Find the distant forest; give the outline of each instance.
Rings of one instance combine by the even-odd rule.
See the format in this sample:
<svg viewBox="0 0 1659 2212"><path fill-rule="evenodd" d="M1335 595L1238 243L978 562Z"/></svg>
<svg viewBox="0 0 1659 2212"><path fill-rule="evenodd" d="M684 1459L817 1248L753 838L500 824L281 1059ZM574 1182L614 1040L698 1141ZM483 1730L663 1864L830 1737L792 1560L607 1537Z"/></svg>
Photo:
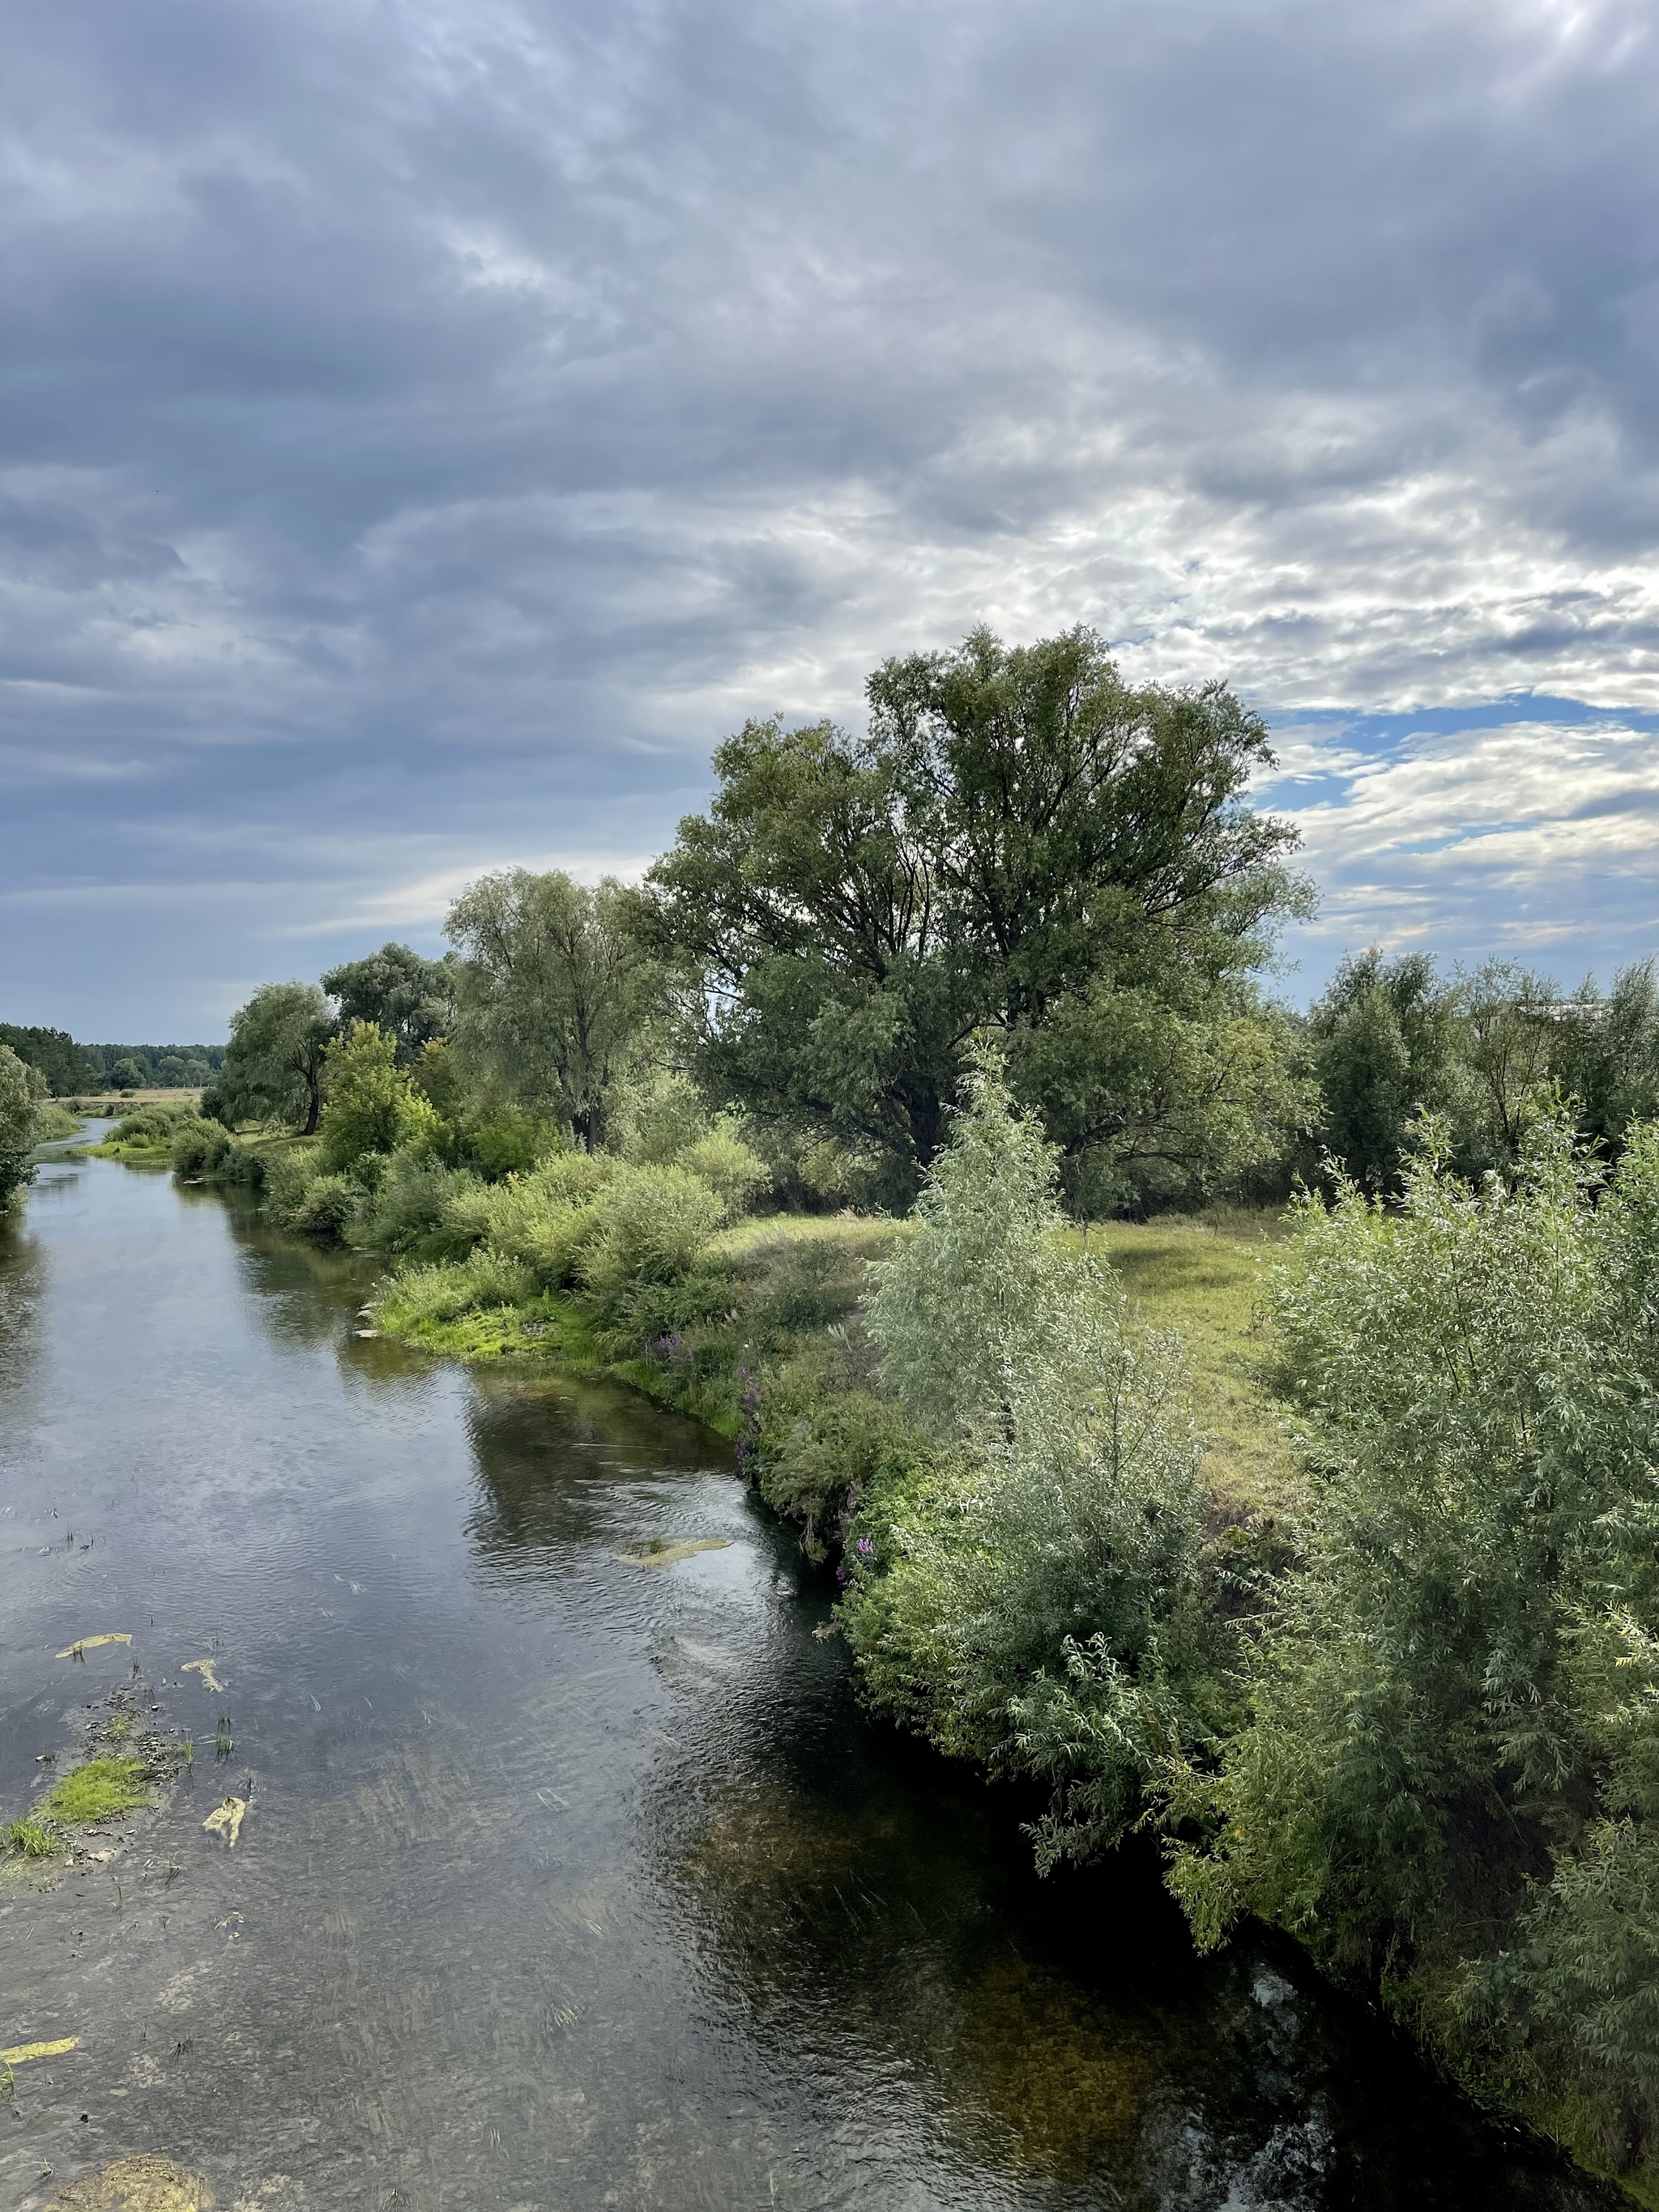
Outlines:
<svg viewBox="0 0 1659 2212"><path fill-rule="evenodd" d="M224 1045L185 1044L146 1045L80 1043L63 1030L0 1023L0 1043L9 1047L21 1060L40 1070L53 1097L70 1097L83 1091L192 1088L208 1084L222 1066Z"/></svg>

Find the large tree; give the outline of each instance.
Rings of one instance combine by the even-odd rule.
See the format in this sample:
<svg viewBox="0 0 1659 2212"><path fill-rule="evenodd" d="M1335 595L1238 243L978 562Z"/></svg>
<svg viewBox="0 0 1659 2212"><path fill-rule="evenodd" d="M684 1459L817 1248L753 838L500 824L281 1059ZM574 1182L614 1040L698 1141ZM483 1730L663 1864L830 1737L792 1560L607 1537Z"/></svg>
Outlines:
<svg viewBox="0 0 1659 2212"><path fill-rule="evenodd" d="M460 953L456 1042L464 1057L492 1086L518 1104L566 1120L578 1141L593 1151L603 1142L608 1094L663 1003L661 970L643 946L635 920L637 895L611 878L591 889L557 872L540 875L520 869L484 876L455 902L445 931Z"/></svg>
<svg viewBox="0 0 1659 2212"><path fill-rule="evenodd" d="M447 1036L454 1017L455 963L453 956L429 962L406 945L390 941L371 956L333 968L321 977L322 989L337 1001L342 1024L367 1022L390 1036L395 1041L398 1066L409 1066L428 1042Z"/></svg>
<svg viewBox="0 0 1659 2212"><path fill-rule="evenodd" d="M1413 951L1390 958L1376 946L1343 958L1328 988L1310 1012L1309 1030L1323 1105L1319 1139L1346 1171L1373 1194L1394 1188L1416 1115L1424 1110L1453 1116L1461 1127L1468 1116L1467 1042L1456 988L1440 981L1432 955Z"/></svg>
<svg viewBox="0 0 1659 2212"><path fill-rule="evenodd" d="M1110 1112L1093 1105L1066 1130L1045 1085L1076 1097L1086 1073L1058 1052L1022 1052L1022 1035L1052 1026L1058 1011L1114 990L1176 994L1190 1008L1244 981L1262 960L1272 930L1305 896L1285 865L1295 832L1247 805L1249 776L1273 761L1263 724L1219 684L1193 690L1125 684L1095 634L1081 628L1021 649L977 629L957 651L889 660L868 681L869 732L859 739L824 722L791 730L778 721L751 722L715 754L719 787L708 814L683 821L677 847L651 871L652 922L660 942L691 963L704 1077L760 1115L809 1122L885 1152L903 1178L926 1168L939 1148L973 1034L988 1025L1009 1033L1015 1079L1066 1145L1086 1149ZM1076 1020L1069 1033L1082 1049L1089 1024Z"/></svg>
<svg viewBox="0 0 1659 2212"><path fill-rule="evenodd" d="M9 1047L0 1042L0 1212L3 1212L17 1190L33 1179L32 1152L37 1140L41 1108L47 1096L47 1081L39 1068L21 1060Z"/></svg>
<svg viewBox="0 0 1659 2212"><path fill-rule="evenodd" d="M301 1121L305 1134L314 1133L319 1123L325 1053L336 1026L328 1001L319 986L295 981L262 985L232 1018L230 1040L219 1075L204 1099L204 1109L228 1122L260 1116Z"/></svg>

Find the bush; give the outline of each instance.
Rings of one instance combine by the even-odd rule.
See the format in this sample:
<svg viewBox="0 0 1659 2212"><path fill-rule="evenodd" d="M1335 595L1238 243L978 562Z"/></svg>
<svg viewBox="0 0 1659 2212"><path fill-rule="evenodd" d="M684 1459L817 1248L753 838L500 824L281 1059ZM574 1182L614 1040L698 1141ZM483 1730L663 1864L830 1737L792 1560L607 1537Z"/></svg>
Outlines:
<svg viewBox="0 0 1659 2212"><path fill-rule="evenodd" d="M702 1180L715 1191L728 1215L742 1214L769 1178L766 1164L738 1135L735 1123L722 1116L707 1133L680 1154L677 1164Z"/></svg>
<svg viewBox="0 0 1659 2212"><path fill-rule="evenodd" d="M217 1122L198 1117L177 1133L171 1146L171 1164L174 1172L186 1176L210 1176L221 1171L236 1146L228 1131Z"/></svg>
<svg viewBox="0 0 1659 2212"><path fill-rule="evenodd" d="M295 1146L273 1153L266 1162L264 1184L266 1218L276 1227L292 1228L307 1193L319 1172L318 1157L313 1148Z"/></svg>
<svg viewBox="0 0 1659 2212"><path fill-rule="evenodd" d="M410 1267L398 1273L376 1299L376 1310L400 1323L447 1322L470 1312L524 1303L535 1294L536 1284L528 1271L514 1261L485 1251L457 1263Z"/></svg>
<svg viewBox="0 0 1659 2212"><path fill-rule="evenodd" d="M7 1045L0 1044L0 1211L3 1211L16 1193L33 1178L31 1156L35 1144L39 1109L46 1097L46 1079L40 1071L23 1062Z"/></svg>
<svg viewBox="0 0 1659 2212"><path fill-rule="evenodd" d="M849 1512L861 1511L868 1522L896 1489L933 1474L938 1457L932 1443L906 1420L898 1408L864 1390L836 1388L833 1354L814 1346L763 1381L755 1393L754 1440L743 1454L745 1468L769 1505L802 1523L808 1556L820 1556Z"/></svg>
<svg viewBox="0 0 1659 2212"><path fill-rule="evenodd" d="M458 1247L452 1256L464 1256L468 1239L445 1234L447 1214L462 1195L479 1188L475 1179L463 1170L448 1168L422 1146L400 1150L386 1164L373 1197L359 1224L356 1241L368 1249L396 1254L447 1242Z"/></svg>
<svg viewBox="0 0 1659 2212"><path fill-rule="evenodd" d="M993 1413L1006 1395L1010 1376L1039 1362L1064 1303L1066 1264L1054 1238L1061 1219L1054 1197L1057 1162L1037 1123L1017 1114L995 1056L982 1053L964 1084L964 1103L953 1121L950 1144L935 1162L915 1207L915 1236L871 1269L872 1291L866 1302L866 1327L882 1353L882 1381L915 1420L942 1438L963 1433Z"/></svg>
<svg viewBox="0 0 1659 2212"><path fill-rule="evenodd" d="M288 1214L286 1224L299 1232L328 1242L343 1242L349 1228L356 1221L365 1200L362 1187L351 1177L343 1174L321 1173L311 1177Z"/></svg>
<svg viewBox="0 0 1659 2212"><path fill-rule="evenodd" d="M325 1050L323 1075L324 1104L319 1127L324 1166L337 1172L353 1168L368 1155L387 1156L401 1149L431 1144L441 1128L436 1109L397 1065L397 1041L370 1023L357 1021L344 1036L333 1039Z"/></svg>
<svg viewBox="0 0 1659 2212"><path fill-rule="evenodd" d="M921 1495L889 1497L854 1520L843 1623L871 1702L924 1731L946 1752L1046 1778L1054 1795L1037 1833L1040 1861L1089 1856L1118 1841L1176 1747L1204 1735L1219 1654L1206 1631L1193 1577L1201 1510L1197 1445L1185 1413L1181 1370L1170 1342L1133 1328L1126 1297L1106 1269L1085 1263L1052 1312L1043 1358L1010 1370L1000 1431L943 1478L936 1458Z"/></svg>
<svg viewBox="0 0 1659 2212"><path fill-rule="evenodd" d="M556 1125L518 1110L508 1110L486 1119L468 1132L465 1140L466 1155L487 1180L495 1182L510 1175L527 1173L548 1155L559 1152L567 1141L565 1133Z"/></svg>
<svg viewBox="0 0 1659 2212"><path fill-rule="evenodd" d="M169 1148L181 1132L201 1119L194 1101L176 1103L155 1103L145 1104L121 1119L106 1140L113 1146L155 1149Z"/></svg>
<svg viewBox="0 0 1659 2212"><path fill-rule="evenodd" d="M629 1169L609 1182L595 1200L594 1232L580 1256L580 1277L595 1318L612 1328L625 1327L644 1289L667 1285L690 1273L703 1246L722 1224L725 1207L708 1185L684 1169L669 1166Z"/></svg>
<svg viewBox="0 0 1659 2212"><path fill-rule="evenodd" d="M558 1290L574 1282L580 1255L599 1225L591 1201L613 1178L626 1172L621 1163L607 1156L570 1152L555 1154L527 1176L510 1176L500 1184L459 1186L446 1211L444 1228L460 1243L488 1244L491 1249L532 1267L543 1286Z"/></svg>
<svg viewBox="0 0 1659 2212"><path fill-rule="evenodd" d="M1179 1850L1172 1881L1202 1942L1215 1943L1237 1912L1254 1911L1298 1934L1334 1969L1381 1980L1391 2002L1459 2057L1509 2084L1530 2079L1549 2112L1594 2154L1633 2162L1659 2135L1659 2029L1652 1962L1659 1949L1659 1559L1651 1439L1659 1378L1659 1128L1638 1128L1607 1186L1574 1151L1570 1124L1541 1115L1527 1133L1516 1177L1471 1188L1450 1172L1439 1131L1407 1168L1403 1209L1391 1212L1344 1182L1329 1214L1309 1201L1276 1301L1288 1385L1304 1413L1319 1480L1304 1530L1305 1571L1280 1589L1251 1666L1249 1713L1212 1773L1186 1772L1173 1808L1209 1828Z"/></svg>

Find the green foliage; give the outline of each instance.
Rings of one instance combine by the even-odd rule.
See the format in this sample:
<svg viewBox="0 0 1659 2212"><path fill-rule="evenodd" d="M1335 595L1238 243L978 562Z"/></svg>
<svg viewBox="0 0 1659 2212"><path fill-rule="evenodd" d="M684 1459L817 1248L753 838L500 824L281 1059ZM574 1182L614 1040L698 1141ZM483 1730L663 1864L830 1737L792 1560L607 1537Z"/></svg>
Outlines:
<svg viewBox="0 0 1659 2212"><path fill-rule="evenodd" d="M348 1174L320 1172L310 1176L287 1209L283 1224L323 1242L341 1242L356 1222L366 1200L362 1186Z"/></svg>
<svg viewBox="0 0 1659 2212"><path fill-rule="evenodd" d="M649 1166L634 1169L610 1181L594 1201L595 1227L580 1261L580 1277L591 1309L603 1325L617 1329L639 1316L642 1297L689 1277L701 1252L726 1217L721 1200L709 1185L684 1168Z"/></svg>
<svg viewBox="0 0 1659 2212"><path fill-rule="evenodd" d="M27 1066L38 1069L45 1080L45 1089L51 1096L70 1096L82 1090L94 1088L102 1082L101 1065L92 1052L78 1044L65 1032L46 1028L0 1023L0 1048L8 1049Z"/></svg>
<svg viewBox="0 0 1659 2212"><path fill-rule="evenodd" d="M40 1109L46 1097L46 1081L40 1070L22 1061L9 1046L0 1044L0 1212L8 1206L17 1192L33 1180L32 1154L37 1138Z"/></svg>
<svg viewBox="0 0 1659 2212"><path fill-rule="evenodd" d="M649 872L656 941L696 971L684 1008L698 1035L698 1067L713 1096L732 1097L761 1121L780 1121L881 1155L890 1195L905 1200L944 1139L945 1109L963 1075L969 1038L988 1023L1015 1036L1107 987L1172 994L1195 1023L1204 994L1259 966L1275 922L1306 902L1280 864L1294 834L1243 804L1249 774L1271 760L1262 726L1218 685L1194 693L1124 686L1093 634L1078 629L1027 648L1008 648L981 629L957 652L889 662L870 679L871 732L860 742L824 723L787 732L779 722L751 722L715 755L719 788L709 816L683 821L677 847ZM1120 1119L1109 1097L1079 1098L1074 1054L1031 1060L1032 1102L1045 1114L1068 1100L1077 1127L1050 1133L1084 1148ZM1175 1118L1192 1141L1193 1103L1214 1070L1181 1096ZM1155 1086L1143 1083L1133 1115L1146 1141ZM1236 1064L1224 1085L1243 1105L1251 1094ZM1052 1071L1060 1090L1052 1100L1035 1086Z"/></svg>
<svg viewBox="0 0 1659 2212"><path fill-rule="evenodd" d="M834 1356L814 1346L773 1370L756 1390L752 1441L744 1455L763 1498L775 1510L800 1523L808 1555L823 1556L826 1536L841 1534L842 1524L855 1511L866 1536L894 1493L910 1493L934 1471L937 1448L890 1403L833 1375ZM877 1637L867 1634L854 1642L869 1670L879 1666Z"/></svg>
<svg viewBox="0 0 1659 2212"><path fill-rule="evenodd" d="M397 1064L395 1039L368 1023L357 1020L346 1033L331 1040L325 1051L323 1079L325 1103L320 1117L321 1156L325 1167L337 1172L353 1169L369 1153L384 1158L404 1148L431 1143L439 1131L439 1117L429 1102Z"/></svg>
<svg viewBox="0 0 1659 2212"><path fill-rule="evenodd" d="M454 1017L455 957L435 962L425 960L405 945L389 941L377 953L337 967L321 977L321 989L337 1002L341 1024L367 1023L393 1037L398 1066L409 1066L432 1043L446 1036Z"/></svg>
<svg viewBox="0 0 1659 2212"><path fill-rule="evenodd" d="M1133 1326L1122 1288L1099 1261L1069 1261L1056 1234L1054 1155L1035 1122L1018 1114L994 1058L983 1054L969 1079L963 1110L917 1203L915 1235L875 1268L864 1322L881 1356L880 1377L913 1425L951 1450L917 1454L915 1487L883 1486L854 1520L842 1622L871 1700L955 1753L1046 1778L1054 1794L1038 1837L1041 1856L1087 1856L1112 1844L1140 1814L1146 1790L1182 1745L1202 1737L1217 1658L1194 1579L1200 1516L1199 1458L1173 1346ZM816 1424L808 1417L801 1451L811 1471Z"/></svg>
<svg viewBox="0 0 1659 2212"><path fill-rule="evenodd" d="M596 1151L605 1140L609 1097L663 1003L661 973L644 950L635 921L636 895L611 878L591 889L557 872L540 876L520 869L483 877L453 905L445 931L463 956L458 978L459 1011L453 1032L458 1049L481 1084L538 1115L567 1121L578 1144Z"/></svg>
<svg viewBox="0 0 1659 2212"><path fill-rule="evenodd" d="M37 1144L64 1140L76 1135L81 1127L82 1117L49 1099L39 1105L35 1121L35 1140Z"/></svg>
<svg viewBox="0 0 1659 2212"><path fill-rule="evenodd" d="M194 1102L171 1103L155 1102L146 1104L123 1116L105 1140L107 1146L117 1150L169 1151L181 1135L194 1130L201 1119Z"/></svg>
<svg viewBox="0 0 1659 2212"><path fill-rule="evenodd" d="M236 1147L234 1139L222 1123L198 1115L178 1130L171 1141L170 1159L174 1171L181 1176L210 1177L222 1171Z"/></svg>
<svg viewBox="0 0 1659 2212"><path fill-rule="evenodd" d="M1444 1112L1456 1102L1462 1086L1462 1037L1455 990L1438 982L1432 957L1417 952L1387 960L1376 947L1344 959L1328 990L1310 1012L1309 1027L1323 1105L1321 1139L1349 1175L1373 1194L1394 1188L1413 1120L1422 1111Z"/></svg>
<svg viewBox="0 0 1659 2212"><path fill-rule="evenodd" d="M1016 1112L994 1054L981 1052L963 1085L963 1107L953 1123L950 1146L936 1162L914 1208L919 1234L872 1268L865 1325L881 1353L881 1380L913 1421L943 1438L973 1429L1003 1406L1018 1373L1037 1357L1063 1300L1066 1263L1054 1238L1061 1220L1054 1197L1057 1161L1037 1122Z"/></svg>
<svg viewBox="0 0 1659 2212"><path fill-rule="evenodd" d="M58 1826L76 1826L90 1824L146 1805L149 1796L143 1760L136 1757L110 1757L90 1759L63 1776L35 1802L32 1815L37 1820Z"/></svg>
<svg viewBox="0 0 1659 2212"><path fill-rule="evenodd" d="M471 1240L448 1234L446 1217L459 1197L478 1188L468 1173L447 1167L422 1145L399 1149L392 1155L359 1222L356 1240L368 1249L393 1255L416 1250L422 1257L463 1256ZM435 1249L453 1245L453 1251Z"/></svg>
<svg viewBox="0 0 1659 2212"><path fill-rule="evenodd" d="M231 1036L222 1068L212 1087L211 1111L229 1125L254 1118L301 1122L305 1135L315 1133L321 1109L321 1087L325 1054L335 1027L328 1002L317 985L295 981L262 985L231 1019Z"/></svg>
<svg viewBox="0 0 1659 2212"><path fill-rule="evenodd" d="M4 1830L3 1839L7 1847L25 1858L39 1860L52 1856L63 1848L61 1840L51 1827L38 1819L27 1816L12 1823Z"/></svg>
<svg viewBox="0 0 1659 2212"><path fill-rule="evenodd" d="M1062 1153L1064 1182L1072 1212L1091 1219L1146 1204L1196 1205L1285 1158L1319 1116L1320 1094L1290 1018L1235 979L1215 984L1200 976L1167 975L1153 984L1122 987L1105 976L1060 1000L1045 1023L1016 1031L1010 1056L1010 1079L1018 1097L1036 1104Z"/></svg>
<svg viewBox="0 0 1659 2212"><path fill-rule="evenodd" d="M489 1115L467 1131L464 1146L468 1158L488 1180L495 1181L528 1171L541 1159L562 1148L567 1139L560 1125L520 1110L506 1109Z"/></svg>
<svg viewBox="0 0 1659 2212"><path fill-rule="evenodd" d="M1540 1112L1523 1130L1516 1173L1472 1188L1450 1172L1443 1132L1407 1170L1403 1210L1389 1213L1345 1183L1330 1213L1310 1202L1276 1299L1287 1383L1307 1423L1319 1481L1302 1531L1304 1571L1280 1586L1251 1663L1250 1712L1212 1773L1189 1768L1172 1793L1175 1812L1210 1829L1180 1849L1172 1878L1201 1941L1213 1942L1243 1910L1291 1928L1339 1970L1382 1977L1395 2002L1469 2063L1533 2078L1541 2095L1570 2078L1601 2139L1638 2157L1656 2132L1650 1960L1659 1945L1651 1880L1659 1818L1659 1568L1652 1468L1659 1279L1659 1130L1638 1129L1604 1193L1571 1146L1570 1124Z"/></svg>
<svg viewBox="0 0 1659 2212"><path fill-rule="evenodd" d="M460 1262L410 1267L401 1271L376 1300L376 1318L390 1328L450 1321L471 1312L526 1303L536 1294L536 1281L528 1270L513 1261L485 1249Z"/></svg>

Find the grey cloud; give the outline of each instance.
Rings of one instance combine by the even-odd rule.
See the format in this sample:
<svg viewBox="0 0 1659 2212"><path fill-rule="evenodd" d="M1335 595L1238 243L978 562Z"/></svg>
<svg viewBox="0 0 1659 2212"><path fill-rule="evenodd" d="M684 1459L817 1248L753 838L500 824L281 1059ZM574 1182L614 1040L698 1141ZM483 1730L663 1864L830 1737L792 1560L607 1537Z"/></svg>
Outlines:
<svg viewBox="0 0 1659 2212"><path fill-rule="evenodd" d="M696 796L709 744L746 711L857 712L860 675L884 651L948 640L983 614L1019 635L1081 617L1101 623L1138 674L1231 674L1269 708L1479 699L1537 685L1608 706L1659 696L1656 422L1652 17L1638 5L1422 0L1374 9L1292 0L1033 0L1033 4L548 4L438 0L75 0L5 9L9 68L0 94L0 273L10 321L0 379L0 867L15 887L196 880L204 840L284 844L294 884L348 890L314 843L355 813L362 896L408 879L419 840L422 879L511 848L649 850ZM7 970L37 1017L100 988L84 940L57 922ZM238 905L237 976L258 956L258 902Z"/></svg>

